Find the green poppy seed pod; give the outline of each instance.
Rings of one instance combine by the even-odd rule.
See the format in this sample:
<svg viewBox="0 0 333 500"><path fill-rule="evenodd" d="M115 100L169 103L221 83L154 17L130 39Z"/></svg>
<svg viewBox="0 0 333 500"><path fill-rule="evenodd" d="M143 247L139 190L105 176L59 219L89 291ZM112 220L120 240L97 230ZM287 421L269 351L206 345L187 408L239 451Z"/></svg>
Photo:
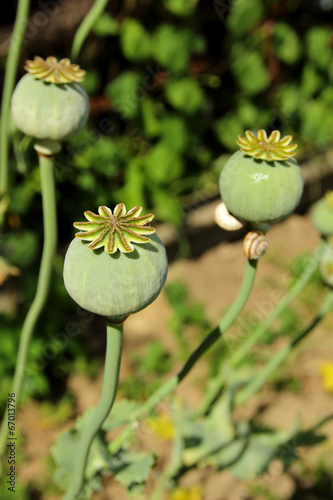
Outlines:
<svg viewBox="0 0 333 500"><path fill-rule="evenodd" d="M141 207L135 207L127 213L124 204L118 204L113 212L106 206L99 207L98 215L88 211L84 213L89 222L74 223L75 227L82 230L71 243L66 254L64 266L64 283L69 294L82 308L105 317L112 322L120 322L130 315L143 309L153 302L161 291L167 277L168 265L165 247L153 228L146 225L155 217L151 214L140 216Z"/></svg>
<svg viewBox="0 0 333 500"><path fill-rule="evenodd" d="M332 287L333 287L333 241L330 243L326 244L323 251L320 256L319 263L319 270L322 278L325 283Z"/></svg>
<svg viewBox="0 0 333 500"><path fill-rule="evenodd" d="M303 179L300 167L292 157L296 153L292 152L298 145L289 145L293 137L287 136L280 140L280 133L274 130L268 138L265 130L259 130L257 138L251 131L246 131L246 137L239 136L237 143L241 149L232 155L225 165L220 175L220 191L222 199L230 213L237 218L249 222L275 222L284 218L293 212L298 205L303 191Z"/></svg>
<svg viewBox="0 0 333 500"><path fill-rule="evenodd" d="M33 61L26 61L25 69L29 72L18 82L12 97L11 108L13 120L17 128L27 135L39 139L48 139L58 141L64 141L74 136L82 130L88 118L89 112L89 99L87 93L79 82L83 81L85 72L78 65L70 63L69 59L63 59L58 62L56 58L52 56L44 60L37 55Z"/></svg>
<svg viewBox="0 0 333 500"><path fill-rule="evenodd" d="M316 202L313 206L311 212L311 219L313 224L322 236L328 236L333 235L333 191L328 191L325 196Z"/></svg>

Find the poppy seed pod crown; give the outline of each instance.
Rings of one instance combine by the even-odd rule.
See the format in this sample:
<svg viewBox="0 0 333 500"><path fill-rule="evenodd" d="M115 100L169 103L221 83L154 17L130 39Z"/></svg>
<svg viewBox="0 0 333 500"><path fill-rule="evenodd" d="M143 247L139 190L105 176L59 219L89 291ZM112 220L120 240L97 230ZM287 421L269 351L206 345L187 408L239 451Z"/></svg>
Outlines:
<svg viewBox="0 0 333 500"><path fill-rule="evenodd" d="M299 203L303 190L303 180L301 170L294 158L296 145L290 144L292 137L288 136L280 140L280 131L273 131L268 138L265 130L259 130L257 137L250 131L245 132L245 137L239 136L237 143L241 149L233 154L224 166L220 175L220 191L222 199L228 210L234 217L247 222L273 222L283 219L293 212Z"/></svg>
<svg viewBox="0 0 333 500"><path fill-rule="evenodd" d="M163 244L153 228L147 225L153 218L152 214L141 216L141 207L135 207L128 212L122 203L115 207L113 212L106 206L99 207L98 215L88 211L84 213L88 221L73 224L80 231L70 245L66 254L64 266L64 282L69 295L83 308L95 313L106 317L110 322L120 322L130 315L141 310L146 307L157 298L166 280L168 268L166 252Z"/></svg>
<svg viewBox="0 0 333 500"><path fill-rule="evenodd" d="M45 60L37 56L32 60L27 60L25 66L27 72L18 83L13 93L11 107L13 120L17 128L27 135L37 139L63 141L75 136L85 126L89 113L89 100L86 92L80 83L84 80L85 71L76 64L71 64L68 58L59 61L52 55Z"/></svg>

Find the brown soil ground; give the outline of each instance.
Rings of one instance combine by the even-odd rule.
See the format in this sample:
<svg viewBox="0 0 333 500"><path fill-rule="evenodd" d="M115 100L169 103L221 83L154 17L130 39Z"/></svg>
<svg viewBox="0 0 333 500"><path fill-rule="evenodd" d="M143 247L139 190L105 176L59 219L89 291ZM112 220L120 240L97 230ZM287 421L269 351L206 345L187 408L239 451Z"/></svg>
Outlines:
<svg viewBox="0 0 333 500"><path fill-rule="evenodd" d="M303 427L308 428L333 411L333 394L324 393L319 368L322 360L333 361L332 315L329 315L298 347L281 370L299 381L302 388L296 393L286 389L277 392L269 385L251 400L239 414L252 416L261 408L258 419L271 427L290 430L301 413ZM208 316L212 323L216 323L238 292L245 265L241 240L233 243L223 242L203 253L199 258L175 261L170 268L168 283L180 278L189 288L191 299L205 304ZM314 251L319 239L308 218L296 215L284 222L273 225L269 233L270 249L260 263L255 286L244 312L245 317L254 312L263 318L287 289L290 277L288 271L284 271L298 254ZM295 487L294 474L304 486L312 482L302 471L298 461L292 467L290 472L284 473L281 463L277 461L272 463L268 473L264 477L245 483L234 478L228 471L216 473L207 469L188 473L181 483L187 486L200 483L204 491L204 500L239 500L268 498L261 496L260 489L269 491L278 498L287 499L292 497ZM29 460L19 467L19 478L22 483L31 482L41 486L49 481L47 456L51 445L60 430L58 426L43 420L38 404L32 401L21 410L18 424L26 440L25 452ZM167 321L173 313L162 294L151 306L126 321L125 344L120 377L134 376L128 355L135 349L138 353L150 340L159 339L170 352L177 353L177 342L166 326ZM181 401L194 408L200 403L207 384L207 364L203 358L178 388L177 395ZM75 396L78 415L98 402L102 380L102 373L94 381L80 375L69 378L68 388ZM302 467L311 470L322 460L333 474L333 421L323 427L328 439L310 450L300 449ZM105 482L105 491L95 495L94 500L125 500L127 497L122 488L110 479ZM288 339L284 338L260 349L263 357L268 359L271 353L286 343ZM154 441L145 443L148 447L155 446L164 455L168 455L168 446ZM304 326L313 318L313 308L303 306ZM236 323L227 335L234 335L242 328L243 322ZM62 497L48 495L40 500L58 500ZM255 486L257 493L253 493Z"/></svg>

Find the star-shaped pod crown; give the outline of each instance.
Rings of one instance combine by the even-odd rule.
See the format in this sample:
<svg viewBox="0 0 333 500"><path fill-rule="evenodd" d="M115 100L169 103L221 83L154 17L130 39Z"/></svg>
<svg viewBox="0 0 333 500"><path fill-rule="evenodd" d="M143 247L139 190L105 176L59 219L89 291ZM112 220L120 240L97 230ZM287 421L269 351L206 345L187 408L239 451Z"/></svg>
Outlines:
<svg viewBox="0 0 333 500"><path fill-rule="evenodd" d="M58 61L56 57L52 56L47 57L46 60L36 55L33 60L27 60L25 63L24 69L30 74L36 78L50 83L61 84L67 83L82 82L86 73L78 64L72 64L68 58L65 58Z"/></svg>
<svg viewBox="0 0 333 500"><path fill-rule="evenodd" d="M137 206L126 212L126 208L124 204L120 202L115 208L113 212L110 208L103 206L99 207L98 212L99 216L90 211L83 212L88 222L74 222L74 227L84 232L77 232L75 236L83 240L90 241L89 248L94 250L104 246L106 253L113 254L119 249L122 253L130 253L135 249L131 242L142 244L149 242L151 240L146 236L154 233L156 230L148 225L155 216L151 214L140 216L143 207Z"/></svg>
<svg viewBox="0 0 333 500"><path fill-rule="evenodd" d="M262 129L258 131L257 137L250 131L245 132L245 137L239 135L236 142L240 146L240 150L246 154L258 159L269 161L282 161L287 160L297 153L293 151L297 148L297 144L290 144L293 136L289 135L281 139L281 135L279 131L275 130L268 137L265 130Z"/></svg>

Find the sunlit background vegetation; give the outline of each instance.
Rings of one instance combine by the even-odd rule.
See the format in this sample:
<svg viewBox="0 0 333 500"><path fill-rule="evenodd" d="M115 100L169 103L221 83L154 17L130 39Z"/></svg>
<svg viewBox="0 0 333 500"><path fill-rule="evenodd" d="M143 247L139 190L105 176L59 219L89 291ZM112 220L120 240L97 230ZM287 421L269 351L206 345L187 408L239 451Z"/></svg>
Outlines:
<svg viewBox="0 0 333 500"><path fill-rule="evenodd" d="M58 194L59 242L53 282L49 300L32 343L24 401L34 397L44 405L58 403L60 423L71 416L72 395L64 390L69 373L85 373L93 378L102 367L102 355L92 360L91 353L99 353L104 341L91 338L91 322L81 311L81 338L73 337L65 348L56 336L70 320L77 321L78 314L62 283L63 255L73 234L72 222L81 218L85 210L124 202L128 208L139 205L156 214L156 222L174 225L180 238L186 222L184 215L199 203L206 203L218 197L218 177L225 161L236 148L235 139L247 129L279 129L285 135L291 133L299 145L298 159L305 163L330 150L333 140L333 40L332 36L333 4L332 0L217 0L213 1L181 0L111 1L84 44L78 63L88 72L84 85L91 99L91 114L87 128L64 147L56 162L55 171ZM15 363L17 344L22 322L35 291L42 243L42 217L38 166L31 140L13 129L13 146L10 153L11 173L10 201L4 230L0 237L0 297L1 331L0 395L3 410ZM55 2L48 14L41 2L33 1L19 72L22 76L24 59L40 56L68 57L73 35L79 21L71 11L87 11L91 2ZM179 357L185 360L190 350L187 340L181 333L184 328L193 328L197 339L201 339L211 326L202 305L191 302L185 284L177 280L166 287L166 295L173 313L168 328L179 341ZM153 381L172 369L172 359L157 340L147 347L145 360L133 358L137 378L121 384L121 395L128 397L144 397L155 387ZM5 66L7 34L14 20L16 1L1 7L4 13L1 22L1 70ZM57 355L42 369L37 369L45 347L44 340L47 334ZM288 309L281 320L280 330L287 335L291 325L298 322L297 312ZM282 380L276 380L276 391L286 383L294 392L299 389L297 380ZM38 27L39 12L46 12L48 20L45 26ZM213 375L216 367L213 354L210 368ZM93 330L100 329L97 319ZM302 265L302 256L294 266ZM328 481L325 475L317 481Z"/></svg>

